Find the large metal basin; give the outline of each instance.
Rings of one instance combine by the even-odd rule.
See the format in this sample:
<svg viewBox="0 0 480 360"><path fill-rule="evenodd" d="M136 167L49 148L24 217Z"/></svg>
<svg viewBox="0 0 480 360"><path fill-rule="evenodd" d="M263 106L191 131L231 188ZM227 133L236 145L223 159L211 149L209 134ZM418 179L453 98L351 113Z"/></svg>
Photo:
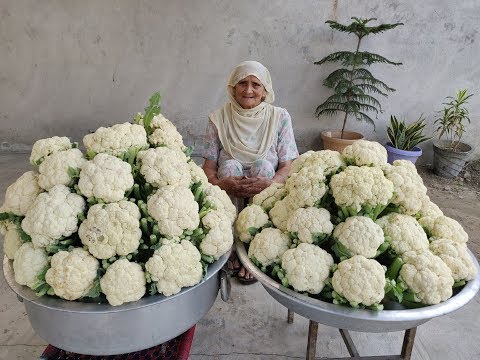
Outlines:
<svg viewBox="0 0 480 360"><path fill-rule="evenodd" d="M148 348L172 339L190 328L207 313L215 301L220 287L220 281L226 281L225 272L221 270L230 255L226 254L209 266L207 276L198 284L192 287L182 289L178 294L168 297L157 295L143 298L135 302L113 307L108 304L99 304L68 301L51 297L37 297L30 288L16 284L11 260L4 257L3 270L6 281L25 306L28 317L35 332L47 342L59 348L80 354L97 355L114 355L132 352Z"/></svg>
<svg viewBox="0 0 480 360"><path fill-rule="evenodd" d="M364 332L384 332L399 331L415 327L424 323L433 318L455 311L469 302L476 294L480 287L480 270L478 262L470 251L469 252L479 273L475 279L471 281L456 295L442 303L417 309L402 309L401 305L393 302L385 304L385 310L376 312L377 311L350 308L329 303L302 295L283 286L268 276L255 266L248 257L244 244L240 240L236 240L236 249L239 257L244 266L260 281L268 293L281 304L302 316L322 324L342 329Z"/></svg>

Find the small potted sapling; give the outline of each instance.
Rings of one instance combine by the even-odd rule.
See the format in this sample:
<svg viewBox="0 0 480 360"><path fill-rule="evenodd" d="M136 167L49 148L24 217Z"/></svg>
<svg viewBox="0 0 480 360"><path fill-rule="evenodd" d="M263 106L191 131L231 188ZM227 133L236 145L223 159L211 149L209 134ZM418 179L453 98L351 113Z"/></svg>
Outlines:
<svg viewBox="0 0 480 360"><path fill-rule="evenodd" d="M342 32L356 35L355 51L339 51L328 55L314 64L319 65L330 62L340 63L341 67L336 69L328 75L323 84L335 92L316 108L315 115L318 118L323 115L331 116L339 112L343 114L342 128L322 131L321 135L324 149L336 150L341 152L343 148L364 136L357 132L345 130L348 117L375 125L371 113L377 114L383 111L380 102L370 94L387 96L387 92L396 91L372 74L368 67L374 64L402 65L401 63L392 61L378 54L367 51L361 51L360 46L363 38L367 36L377 34L393 29L403 23L383 24L375 26L368 26L369 21L377 20L375 18L365 19L353 17L353 22L347 26L332 20L326 22L332 29Z"/></svg>
<svg viewBox="0 0 480 360"><path fill-rule="evenodd" d="M390 122L387 128L387 133L389 140L385 146L388 156L388 161L391 165L396 160L408 160L414 163L422 154L422 149L417 145L431 139L431 137L427 137L423 135L425 125L425 117L422 115L415 121L406 126L405 120L398 120L393 114L390 118Z"/></svg>
<svg viewBox="0 0 480 360"><path fill-rule="evenodd" d="M473 148L470 144L461 141L463 135L465 131L465 122L470 123L469 112L465 105L467 104L468 100L474 94L468 94L468 89L458 90L455 97L447 97L448 102L442 103L446 106L440 112L440 117L433 123L437 125L436 131L438 134L438 140L433 143L434 157L434 173L441 176L452 178L457 176L463 168Z"/></svg>

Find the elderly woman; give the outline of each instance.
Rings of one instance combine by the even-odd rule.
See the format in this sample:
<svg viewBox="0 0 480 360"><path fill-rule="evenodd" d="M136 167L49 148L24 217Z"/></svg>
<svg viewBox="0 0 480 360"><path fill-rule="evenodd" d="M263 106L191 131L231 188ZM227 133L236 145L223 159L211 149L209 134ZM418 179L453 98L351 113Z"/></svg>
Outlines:
<svg viewBox="0 0 480 360"><path fill-rule="evenodd" d="M274 182L284 183L289 173L291 162L299 155L294 138L290 115L285 109L271 105L274 100L274 93L271 79L268 69L258 62L254 61L246 61L241 63L231 72L227 85L228 101L219 109L210 114L207 132L207 144L204 154L205 161L203 167L210 183L217 185L231 196L238 198L249 198L260 192ZM234 253L229 265L234 271L238 270L238 279L244 283L251 283L256 281L253 277L239 262Z"/></svg>

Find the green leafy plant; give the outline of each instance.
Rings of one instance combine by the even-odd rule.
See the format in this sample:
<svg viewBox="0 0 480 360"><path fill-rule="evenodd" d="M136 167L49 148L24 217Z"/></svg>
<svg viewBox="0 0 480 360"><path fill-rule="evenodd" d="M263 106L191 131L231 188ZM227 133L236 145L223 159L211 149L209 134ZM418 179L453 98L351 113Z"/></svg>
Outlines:
<svg viewBox="0 0 480 360"><path fill-rule="evenodd" d="M425 125L425 118L422 114L418 119L407 126L405 123L405 120L398 120L393 114L390 118L390 123L387 127L387 134L392 146L398 149L410 151L416 146L421 143L427 141L431 139L431 137L427 137L423 135Z"/></svg>
<svg viewBox="0 0 480 360"><path fill-rule="evenodd" d="M441 116L433 123L439 126L435 129L440 140L444 135L448 141L447 148L451 149L455 151L465 131L465 127L464 122L467 121L470 123L469 112L465 105L467 104L467 100L474 94L468 94L468 89L458 90L455 98L450 96L446 98L450 101L442 103L446 106L444 108L441 112L440 110Z"/></svg>
<svg viewBox="0 0 480 360"><path fill-rule="evenodd" d="M323 115L333 115L338 112L345 112L342 128L342 138L348 116L352 115L358 120L367 122L374 125L374 120L366 113L371 112L383 112L380 102L370 93L387 96L387 92L396 91L373 75L366 67L376 63L381 63L393 65L401 65L401 63L391 61L381 55L365 51L360 51L360 46L363 38L369 35L377 34L394 28L404 23L382 24L375 26L366 26L370 21L377 20L373 18L365 19L352 17L353 21L350 25L344 25L332 20L326 22L333 29L342 32L354 34L357 38L357 43L354 51L340 51L331 54L314 63L318 66L328 62L340 62L342 67L331 72L323 83L327 87L333 89L335 93L317 107L315 113L316 117Z"/></svg>

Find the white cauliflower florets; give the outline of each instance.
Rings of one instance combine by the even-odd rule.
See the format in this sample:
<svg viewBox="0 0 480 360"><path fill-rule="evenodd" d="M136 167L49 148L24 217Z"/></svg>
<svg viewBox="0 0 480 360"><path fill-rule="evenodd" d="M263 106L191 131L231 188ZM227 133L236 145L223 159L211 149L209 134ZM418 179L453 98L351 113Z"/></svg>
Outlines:
<svg viewBox="0 0 480 360"><path fill-rule="evenodd" d="M162 245L145 264L145 268L150 274L153 281L157 281L157 287L158 291L166 296L169 296L178 293L182 287L191 286L195 285L201 281L202 275L201 255L197 248L187 240L183 240L180 244L171 243Z"/></svg>
<svg viewBox="0 0 480 360"><path fill-rule="evenodd" d="M27 242L22 245L15 254L13 265L15 280L18 284L27 286L32 288L38 280L37 276L41 273L48 264L48 256L45 250L41 248L35 248L31 242Z"/></svg>
<svg viewBox="0 0 480 360"><path fill-rule="evenodd" d="M297 291L302 292L306 291L312 294L317 294L321 292L325 285L326 280L328 279L331 267L334 263L332 256L324 250L317 246L311 244L301 243L298 247L285 251L281 258L281 265L285 272L289 284Z"/></svg>
<svg viewBox="0 0 480 360"><path fill-rule="evenodd" d="M45 278L46 282L53 288L55 295L68 300L74 300L86 295L92 287L97 276L97 271L99 267L99 261L82 248L75 248L71 251L60 251L52 256L51 261L51 266L46 273Z"/></svg>
<svg viewBox="0 0 480 360"><path fill-rule="evenodd" d="M30 157L30 163L33 165L39 165L46 158L50 155L60 151L69 150L72 146L72 145L68 137L62 137L54 136L54 137L37 140L33 145Z"/></svg>
<svg viewBox="0 0 480 360"><path fill-rule="evenodd" d="M322 150L320 151L309 151L301 155L296 159L292 163L289 175L299 172L303 167L313 166L320 167L325 175L326 176L336 172L340 168L346 165L340 153L336 151L330 150Z"/></svg>
<svg viewBox="0 0 480 360"><path fill-rule="evenodd" d="M396 205L400 206L402 213L409 215L413 215L420 211L422 207L422 200L426 195L428 189L424 186L422 178L418 174L415 166L411 161L405 160L394 160L393 165L387 164L382 167L386 178L390 180L394 185L394 194L391 202Z"/></svg>
<svg viewBox="0 0 480 360"><path fill-rule="evenodd" d="M233 224L237 216L237 211L235 206L226 192L219 187L208 183L203 185L202 186L202 190L205 194L204 202L210 204L214 208L218 210L222 211L226 213L230 219Z"/></svg>
<svg viewBox="0 0 480 360"><path fill-rule="evenodd" d="M344 222L337 225L333 233L334 238L347 248L352 255L362 255L367 258L371 258L375 257L378 248L385 240L382 228L371 219L363 216L355 216L347 218Z"/></svg>
<svg viewBox="0 0 480 360"><path fill-rule="evenodd" d="M448 299L452 296L452 288L454 281L451 271L447 265L437 256L432 253L428 249L426 250L417 252L413 251L406 252L402 256L404 263L400 271L400 277L407 285L410 290L420 299L422 303L430 305L437 304Z"/></svg>
<svg viewBox="0 0 480 360"><path fill-rule="evenodd" d="M249 247L248 254L249 258L255 258L261 265L266 266L279 261L284 252L288 250L291 244L291 241L289 237L278 229L270 228L265 228L260 233L256 234Z"/></svg>
<svg viewBox="0 0 480 360"><path fill-rule="evenodd" d="M286 196L287 192L284 184L274 182L268 187L259 193L253 196L252 203L260 206L267 212L269 212L276 202L282 199Z"/></svg>
<svg viewBox="0 0 480 360"><path fill-rule="evenodd" d="M436 239L445 238L460 243L466 243L468 240L468 235L463 228L460 223L453 219L444 215L436 217L426 217L419 219L419 223L430 233L431 239Z"/></svg>
<svg viewBox="0 0 480 360"><path fill-rule="evenodd" d="M138 206L134 203L122 199L119 203L97 204L90 207L86 220L80 225L78 233L82 243L88 247L88 251L94 256L99 259L107 259L116 255L126 255L132 253L138 248L142 234L139 220L141 216Z"/></svg>
<svg viewBox="0 0 480 360"><path fill-rule="evenodd" d="M292 174L286 181L285 187L290 197L295 200L295 204L298 208L303 207L311 207L318 203L326 192L325 179L323 171L320 167L312 166L304 167L297 173Z"/></svg>
<svg viewBox="0 0 480 360"><path fill-rule="evenodd" d="M68 186L71 182L71 178L68 172L69 168L76 169L80 169L87 160L83 156L82 152L76 148L75 148L64 151L59 151L49 156L40 164L39 169L38 184L44 189L48 191L54 186L59 184Z"/></svg>
<svg viewBox="0 0 480 360"><path fill-rule="evenodd" d="M362 206L368 206L375 207L378 205L382 205L386 206L389 202L393 195L394 185L390 180L386 179L381 169L377 167L372 167L364 166L360 167L354 166L348 166L345 170L340 173L333 175L330 184L334 199L336 204L341 207L353 207L358 213L362 208Z"/></svg>
<svg viewBox="0 0 480 360"><path fill-rule="evenodd" d="M452 275L455 281L459 281L464 280L469 281L475 278L477 273L477 269L474 264L471 257L468 253L466 244L458 243L448 239L438 239L430 242L430 251L441 258L445 264L449 267L452 272Z"/></svg>
<svg viewBox="0 0 480 360"><path fill-rule="evenodd" d="M248 244L252 239L254 234L268 222L269 220L268 216L260 205L251 204L242 210L239 214L237 219L235 223L235 229L240 240ZM252 236L251 230L254 232Z"/></svg>
<svg viewBox="0 0 480 360"><path fill-rule="evenodd" d="M0 212L10 212L16 215L21 216L25 215L32 205L39 194L43 192L38 183L38 173L29 170L22 175L12 184L7 189L5 195L5 200Z"/></svg>
<svg viewBox="0 0 480 360"><path fill-rule="evenodd" d="M400 255L408 251L426 250L429 246L429 242L426 233L416 219L407 215L395 213L391 213L376 220L376 223L381 227L385 235L386 236L390 237L390 244L395 253Z"/></svg>
<svg viewBox="0 0 480 360"><path fill-rule="evenodd" d="M334 227L330 220L330 214L327 209L312 207L307 208L300 208L294 211L288 219L287 222L287 231L291 233L296 233L300 242L305 243L313 243L319 235L330 235L332 232Z"/></svg>
<svg viewBox="0 0 480 360"><path fill-rule="evenodd" d="M159 230L161 234L168 237L175 236L180 236L186 230L194 230L198 227L200 220L198 212L199 208L198 204L195 200L193 195L189 188L177 186L169 185L161 188L148 199L147 205L148 213L158 222Z"/></svg>
<svg viewBox="0 0 480 360"><path fill-rule="evenodd" d="M179 150L172 149L165 147L158 147L139 152L138 158L141 162L140 173L144 176L146 181L156 187L159 187L169 185L177 185L187 187L189 186L191 182L190 167L187 162L187 158L184 153Z"/></svg>
<svg viewBox="0 0 480 360"><path fill-rule="evenodd" d="M221 211L215 210L208 212L201 220L202 224L209 229L208 233L201 242L199 247L203 254L212 256L217 259L224 254L231 248L233 241L232 224L227 214Z"/></svg>
<svg viewBox="0 0 480 360"><path fill-rule="evenodd" d="M134 180L131 171L131 167L129 163L123 161L118 158L108 154L100 153L94 157L94 159L84 164L80 173L78 186L82 194L87 197L94 197L105 202L115 202L123 199L126 191L134 186Z"/></svg>
<svg viewBox="0 0 480 360"><path fill-rule="evenodd" d="M96 153L107 153L115 156L119 155L133 147L134 148L139 148L148 147L147 136L144 127L140 125L127 123L116 124L111 127L99 127L94 133L84 136L83 142L87 151L92 151Z"/></svg>
<svg viewBox="0 0 480 360"><path fill-rule="evenodd" d="M386 284L385 271L381 264L373 259L368 259L361 255L356 255L351 258L340 262L337 269L333 275L332 280L332 285L335 292L347 299L352 306L357 306L361 304L368 306L380 303L385 294L384 289Z"/></svg>
<svg viewBox="0 0 480 360"><path fill-rule="evenodd" d="M350 145L346 146L342 153L343 158L345 159L347 163L351 165L362 166L381 166L387 164L388 155L385 147L377 142L364 140L361 139L354 142Z"/></svg>
<svg viewBox="0 0 480 360"><path fill-rule="evenodd" d="M117 306L127 302L131 302L136 301L143 297L146 291L146 281L145 274L140 264L131 262L126 259L119 259L109 266L105 274L100 280L100 286L102 291L106 296L109 303L113 306Z"/></svg>
<svg viewBox="0 0 480 360"><path fill-rule="evenodd" d="M154 146L166 146L172 149L176 149L183 150L185 147L183 143L183 139L181 135L173 124L161 114L154 116L150 125L154 129L152 133L149 137L149 142Z"/></svg>
<svg viewBox="0 0 480 360"><path fill-rule="evenodd" d="M422 198L421 207L419 211L416 216L419 218L426 217L433 217L435 218L444 215L442 211L436 204L431 201L428 195L426 195Z"/></svg>
<svg viewBox="0 0 480 360"><path fill-rule="evenodd" d="M85 201L83 197L77 194L70 192L69 188L63 185L56 185L50 191L40 194L26 214L21 224L22 229L30 236L33 244L37 247L44 247L55 244L63 237L69 236L77 231L78 227L78 216L84 212L85 208Z"/></svg>
<svg viewBox="0 0 480 360"><path fill-rule="evenodd" d="M296 204L294 199L289 195L281 200L276 202L272 209L269 212L269 216L274 225L279 229L283 231L287 231L287 222L293 211L299 208Z"/></svg>
<svg viewBox="0 0 480 360"><path fill-rule="evenodd" d="M6 220L7 221L0 221L0 232L4 237L3 247L4 253L8 259L14 259L15 254L22 245L23 243L18 233L16 224L15 224L10 221Z"/></svg>
<svg viewBox="0 0 480 360"><path fill-rule="evenodd" d="M188 162L190 173L191 178L193 183L195 183L199 182L203 184L204 184L208 183L208 179L202 168L196 164L193 160L192 160Z"/></svg>

